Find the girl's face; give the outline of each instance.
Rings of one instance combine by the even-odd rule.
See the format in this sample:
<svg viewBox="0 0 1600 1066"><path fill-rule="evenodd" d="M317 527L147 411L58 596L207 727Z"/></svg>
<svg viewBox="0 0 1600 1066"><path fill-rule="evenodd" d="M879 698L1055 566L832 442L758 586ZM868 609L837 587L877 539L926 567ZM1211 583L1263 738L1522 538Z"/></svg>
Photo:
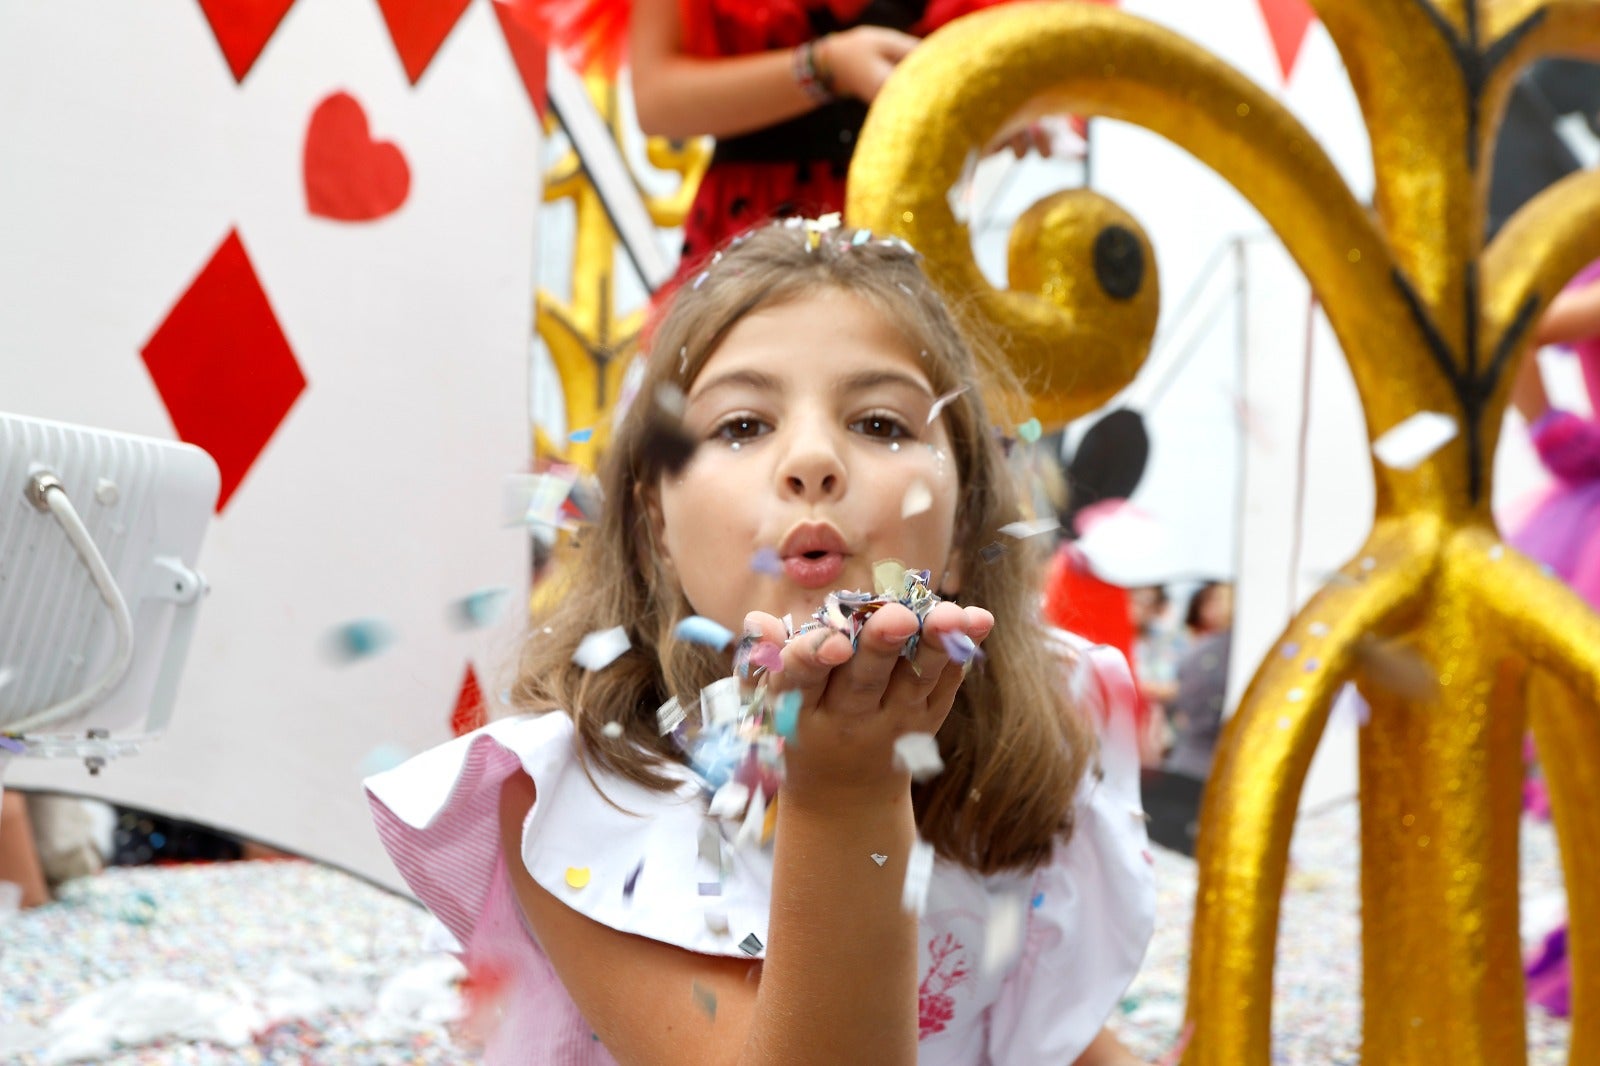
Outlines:
<svg viewBox="0 0 1600 1066"><path fill-rule="evenodd" d="M873 590L872 564L889 557L931 573L934 585L953 591L959 578L952 545L959 488L956 466L942 418L928 420L936 399L918 352L870 303L840 290L832 289L753 312L734 325L689 389L683 425L702 444L680 475L665 477L648 505L656 541L694 610L739 633L746 613L755 609L803 622L836 588ZM752 567L758 553L777 560L776 576Z"/></svg>

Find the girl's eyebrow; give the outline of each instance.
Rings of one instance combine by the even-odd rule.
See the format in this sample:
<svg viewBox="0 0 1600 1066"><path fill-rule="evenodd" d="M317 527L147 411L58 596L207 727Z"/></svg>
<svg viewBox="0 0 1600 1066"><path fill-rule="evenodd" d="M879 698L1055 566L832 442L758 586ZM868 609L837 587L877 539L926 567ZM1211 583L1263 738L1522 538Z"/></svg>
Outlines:
<svg viewBox="0 0 1600 1066"><path fill-rule="evenodd" d="M926 382L907 372L890 369L863 370L840 380L837 390L841 395L882 386L894 386L905 387L929 398L933 398L933 392Z"/></svg>
<svg viewBox="0 0 1600 1066"><path fill-rule="evenodd" d="M780 389L780 382L775 376L753 368L746 368L717 374L708 381L693 390L693 395L688 398L691 403L708 393L721 388L738 387L746 387L759 391L771 392Z"/></svg>
<svg viewBox="0 0 1600 1066"><path fill-rule="evenodd" d="M892 369L871 369L857 372L844 377L838 382L835 391L842 396L879 387L889 386L906 388L930 398L934 395L927 383L909 372ZM719 389L741 387L764 392L780 392L783 384L778 377L755 368L742 368L717 374L695 389L689 400L690 404Z"/></svg>

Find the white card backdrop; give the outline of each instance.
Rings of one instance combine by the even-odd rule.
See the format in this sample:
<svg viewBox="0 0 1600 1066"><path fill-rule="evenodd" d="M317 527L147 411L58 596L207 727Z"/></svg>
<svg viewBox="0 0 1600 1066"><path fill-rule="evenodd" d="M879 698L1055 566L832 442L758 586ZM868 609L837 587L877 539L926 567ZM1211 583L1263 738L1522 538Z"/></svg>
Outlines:
<svg viewBox="0 0 1600 1066"><path fill-rule="evenodd" d="M13 762L6 784L89 793L230 829L394 884L396 879L371 830L359 779L379 762L444 741L469 663L492 700L509 660L529 566L526 532L501 526L502 479L528 464L527 364L541 171L538 122L489 0L471 0L413 86L376 0L298 0L245 77L237 83L196 0L8 0L0 5L0 197L5 219L0 258L0 409L153 436L178 437L180 424L140 353L231 233L236 235L305 382L215 519L199 563L211 584L168 736L90 779L80 764L34 760ZM337 92L359 101L374 145L398 149L410 181L402 203L362 222L309 214L303 153L312 112ZM327 635L352 619L376 619L395 639L379 653L348 662L325 654ZM461 629L449 606L477 589L513 588L503 622L489 629ZM248 389L213 397L212 422L251 402Z"/></svg>

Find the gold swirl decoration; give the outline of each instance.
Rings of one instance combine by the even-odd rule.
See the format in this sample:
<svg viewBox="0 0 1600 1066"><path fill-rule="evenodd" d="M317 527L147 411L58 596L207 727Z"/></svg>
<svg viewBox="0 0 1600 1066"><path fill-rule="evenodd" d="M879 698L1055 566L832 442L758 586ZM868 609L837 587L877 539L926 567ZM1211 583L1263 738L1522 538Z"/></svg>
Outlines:
<svg viewBox="0 0 1600 1066"><path fill-rule="evenodd" d="M1526 1061L1516 859L1523 731L1531 725L1546 765L1569 896L1574 1015L1571 1062L1600 1062L1600 702L1600 621L1574 593L1501 544L1490 510L1493 453L1517 361L1527 356L1529 328L1558 289L1600 251L1600 172L1572 176L1541 194L1483 247L1488 161L1497 120L1516 70L1541 54L1600 57L1600 0L1312 0L1347 65L1371 137L1376 183L1374 210L1359 203L1310 134L1273 98L1215 57L1171 32L1113 9L1064 2L1005 5L960 21L926 41L891 79L869 118L851 175L850 221L899 233L922 249L944 283L978 294L977 306L1012 336L1014 357L1029 376L1046 382L1045 407L1058 414L1090 407L1133 373L1146 337L1085 282L1090 265L1065 255L1024 276L1031 285L1060 271L1078 279L1059 300L988 290L943 199L965 156L1019 112L1061 110L1125 119L1162 135L1216 170L1264 215L1308 277L1336 332L1357 384L1371 441L1422 410L1448 414L1458 426L1456 438L1408 471L1373 462L1377 510L1367 544L1293 619L1258 670L1220 742L1202 813L1188 1013L1196 1028L1184 1062L1190 1066L1253 1066L1270 1062L1272 974L1280 900L1299 795L1336 692L1355 680L1373 708L1360 742L1364 1058L1388 1066L1505 1066ZM1424 688L1395 685L1375 646L1426 664Z"/></svg>

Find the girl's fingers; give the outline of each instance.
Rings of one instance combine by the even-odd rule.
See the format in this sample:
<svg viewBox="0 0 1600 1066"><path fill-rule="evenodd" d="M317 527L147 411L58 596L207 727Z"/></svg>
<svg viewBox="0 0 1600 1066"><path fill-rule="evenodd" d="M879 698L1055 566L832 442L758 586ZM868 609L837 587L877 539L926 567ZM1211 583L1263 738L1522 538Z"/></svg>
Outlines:
<svg viewBox="0 0 1600 1066"><path fill-rule="evenodd" d="M861 714L876 711L883 705L885 691L894 673L906 640L918 631L917 617L901 604L888 604L869 617L858 638L856 653L848 666L836 670L828 682L824 697L829 711L849 714Z"/></svg>
<svg viewBox="0 0 1600 1066"><path fill-rule="evenodd" d="M976 656L977 646L992 628L993 620L988 612L947 603L936 607L925 619L914 668L907 662L898 670L886 696L886 702L925 704L927 709L942 715L947 712L964 672L964 662Z"/></svg>

